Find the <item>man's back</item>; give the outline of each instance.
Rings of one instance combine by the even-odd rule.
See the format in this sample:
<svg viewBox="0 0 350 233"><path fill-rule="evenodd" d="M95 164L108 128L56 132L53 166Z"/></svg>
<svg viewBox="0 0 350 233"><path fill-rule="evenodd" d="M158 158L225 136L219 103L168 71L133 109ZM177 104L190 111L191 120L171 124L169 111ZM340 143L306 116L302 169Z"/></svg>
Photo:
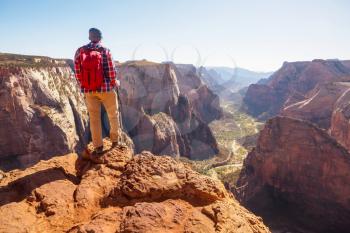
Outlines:
<svg viewBox="0 0 350 233"><path fill-rule="evenodd" d="M112 90L116 87L116 75L115 66L113 60L112 55L109 49L102 46L100 42L90 42L90 43L79 48L76 52L74 61L75 67L76 77L81 87L81 91L84 93L89 92L106 92ZM99 58L102 66L101 68L102 74L102 80L97 80L97 83L93 83L96 85L91 85L92 84L92 80L85 80L89 77L85 75L91 67L88 67L89 62L84 62L88 57L87 53L93 53L93 52L101 54ZM95 71L99 72L99 67L95 67ZM90 82L90 86L88 82L89 82ZM98 64L95 65L98 66Z"/></svg>

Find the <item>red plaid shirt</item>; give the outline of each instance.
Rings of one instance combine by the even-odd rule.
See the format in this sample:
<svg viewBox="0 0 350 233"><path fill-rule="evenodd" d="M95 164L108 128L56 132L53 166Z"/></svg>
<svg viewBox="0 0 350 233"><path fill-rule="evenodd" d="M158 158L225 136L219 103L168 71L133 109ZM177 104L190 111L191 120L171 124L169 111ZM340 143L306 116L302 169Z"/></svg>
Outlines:
<svg viewBox="0 0 350 233"><path fill-rule="evenodd" d="M81 68L82 70L81 60L83 49L84 48L103 48L102 52L102 56L103 62L102 60L104 76L104 81L103 86L99 89L95 91L94 91L81 87L81 91L84 93L89 92L107 92L114 89L114 88L118 86L118 81L116 81L116 73L115 66L113 60L112 55L109 49L102 46L100 42L94 43L95 42L90 42L90 43L82 47L81 47L76 51L74 61L75 72L75 76L79 84L81 84L81 77L82 79Z"/></svg>

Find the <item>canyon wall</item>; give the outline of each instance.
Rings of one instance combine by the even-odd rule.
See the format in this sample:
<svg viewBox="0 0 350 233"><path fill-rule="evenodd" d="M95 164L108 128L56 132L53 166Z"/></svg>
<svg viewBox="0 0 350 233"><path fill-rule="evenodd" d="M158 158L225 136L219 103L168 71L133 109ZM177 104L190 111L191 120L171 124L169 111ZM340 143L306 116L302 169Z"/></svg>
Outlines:
<svg viewBox="0 0 350 233"><path fill-rule="evenodd" d="M73 76L72 70L68 62L64 60L56 60L46 57L14 56L0 54L0 159L1 169L10 169L14 167L30 166L42 159L47 159L53 156L62 154L81 149L87 141L86 134L86 128L88 117L84 101L82 96Z"/></svg>
<svg viewBox="0 0 350 233"><path fill-rule="evenodd" d="M268 121L265 127L260 134L256 148L248 154L238 181L237 195L246 207L256 213L263 216L272 215L276 208L280 208L280 215L286 215L291 219L299 224L309 228L316 232L348 232L350 225L348 220L350 216L350 153L325 131L306 121L283 117L277 117Z"/></svg>
<svg viewBox="0 0 350 233"><path fill-rule="evenodd" d="M246 111L262 120L269 119L260 134L256 148L248 154L238 181L238 188L233 190L244 205L270 222L274 222L281 216L289 221L294 222L290 225L304 226L314 232L348 232L350 212L349 199L350 175L349 171L350 165L350 122L349 106L350 102L350 73L348 61L330 60L315 60L311 62L303 62L285 63L282 68L273 74L266 85L257 84L250 86L244 99Z"/></svg>
<svg viewBox="0 0 350 233"><path fill-rule="evenodd" d="M317 88L328 83L350 81L350 68L343 64L347 64L347 61L331 60L314 60L310 62L285 62L282 67L271 76L266 84L254 84L249 87L243 101L244 101L245 109L248 113L260 119L265 120L281 113L284 109L308 98L315 94L315 88Z"/></svg>
<svg viewBox="0 0 350 233"><path fill-rule="evenodd" d="M121 84L120 95L123 124L125 128L133 140L135 144L136 151L148 150L154 153L171 155L177 157L181 155L194 159L205 159L214 156L218 151L216 141L208 125L212 121L221 117L222 113L222 109L219 105L219 98L205 85L201 81L196 72L196 68L191 65L183 65L180 68L171 63L162 64L145 61L134 61L121 64L118 67Z"/></svg>

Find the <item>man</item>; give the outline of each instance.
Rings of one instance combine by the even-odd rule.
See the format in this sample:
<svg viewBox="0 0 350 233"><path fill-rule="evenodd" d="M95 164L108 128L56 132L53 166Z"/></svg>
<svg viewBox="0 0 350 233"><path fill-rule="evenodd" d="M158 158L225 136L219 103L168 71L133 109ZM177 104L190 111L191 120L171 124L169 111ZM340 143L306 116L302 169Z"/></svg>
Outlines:
<svg viewBox="0 0 350 233"><path fill-rule="evenodd" d="M89 37L90 43L79 48L76 52L74 61L76 78L81 87L81 91L84 93L86 105L89 113L90 121L90 128L92 139L96 154L102 154L103 150L101 116L101 103L105 108L108 116L110 127L110 138L112 142L112 148L118 144L119 130L119 124L118 111L117 96L114 89L118 86L116 75L115 67L110 50L101 45L102 34L101 31L95 28L91 28L89 31Z"/></svg>

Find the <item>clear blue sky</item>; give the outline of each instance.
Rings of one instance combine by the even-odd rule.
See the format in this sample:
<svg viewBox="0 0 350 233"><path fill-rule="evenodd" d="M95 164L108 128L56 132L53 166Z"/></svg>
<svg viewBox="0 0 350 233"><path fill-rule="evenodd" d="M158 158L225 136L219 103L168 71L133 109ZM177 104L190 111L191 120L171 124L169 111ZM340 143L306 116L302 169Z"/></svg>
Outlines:
<svg viewBox="0 0 350 233"><path fill-rule="evenodd" d="M7 52L25 54L43 55L60 58L72 58L76 49L87 42L89 27L96 27L102 30L104 38L103 43L112 50L115 60L123 61L144 58L155 61L172 60L179 63L192 63L197 65L220 66L237 66L259 71L270 71L279 68L284 61L311 60L315 58L329 58L350 59L350 1L344 0L229 0L118 0L78 1L40 0L34 1L26 0L0 0L0 52Z"/></svg>

